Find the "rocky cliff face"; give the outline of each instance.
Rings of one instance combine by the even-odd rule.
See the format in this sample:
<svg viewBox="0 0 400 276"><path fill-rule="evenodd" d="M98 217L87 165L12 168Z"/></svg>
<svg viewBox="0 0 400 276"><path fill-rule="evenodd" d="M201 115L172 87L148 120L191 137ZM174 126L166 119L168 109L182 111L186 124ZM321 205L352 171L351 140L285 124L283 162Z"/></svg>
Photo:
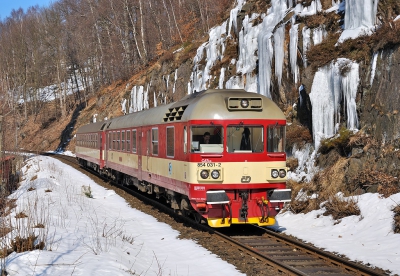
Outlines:
<svg viewBox="0 0 400 276"><path fill-rule="evenodd" d="M360 88L359 106L360 120L361 126L366 129L366 132L370 134L378 140L384 142L396 142L400 137L400 116L398 115L400 108L400 80L399 76L400 68L400 47L397 45L390 49L376 53L372 62L377 64L374 77L371 81L370 69L371 63L364 72Z"/></svg>
<svg viewBox="0 0 400 276"><path fill-rule="evenodd" d="M272 21L275 25L271 27L271 52L269 73L270 81L270 96L285 111L289 123L288 130L288 152L296 142L298 148L308 142L315 143L315 120L310 95L316 84L316 72L342 58L346 59L345 65L339 65L336 74L341 75L339 82L340 87L346 85L346 81L351 84L351 64L356 63L358 83L353 91L355 104L353 114L349 113L348 96L341 87L333 133L328 133L321 139L325 139L332 135L338 135L340 126L349 126L349 116L354 116L357 121L353 122L360 131L346 138L346 151L334 146L317 154L316 163L325 173L325 177L318 176L318 180L324 187L339 181L338 190L346 189L350 193L363 190L391 189L396 191L400 174L400 161L398 151L400 146L399 133L399 113L400 107L399 97L400 78L398 78L400 53L399 44L391 42L379 48L376 41L385 39L361 37L352 42L343 43L342 47L329 45L329 40L334 40L336 45L345 17L344 3L337 1L305 1L301 7L304 12L294 20L297 7L285 1L255 1L248 1L236 11L231 12L231 17L224 26L219 40L211 38L205 42L195 58L188 60L174 69L170 62L163 63L159 70L147 76L147 83L151 82L152 94L162 95L156 101L162 102L164 94L167 102L177 99L189 92L203 88L246 88L250 91L261 93L259 81L261 74L265 74L265 69L260 66L260 41L255 50L248 45L251 40L260 39L260 35L268 26L262 22L271 13L278 13L277 8L287 8L278 20ZM390 23L395 32L400 35L398 23L392 21L400 11L400 5L392 1L380 1L376 13L376 22L381 25ZM255 56L254 69L250 60L245 60L244 55L249 59ZM281 38L277 37L278 29L283 26ZM168 74L170 82L168 89L165 80ZM178 81L170 81L175 79L175 74L179 74ZM296 45L292 46L294 36L297 40ZM177 90L171 94L172 84ZM243 41L247 41L246 48L241 45ZM276 63L282 60L281 69ZM217 53L216 59L210 52ZM211 75L204 81L205 74ZM312 48L319 44L321 48ZM323 114L314 114L317 118ZM281 40L281 47L276 41ZM364 43L370 44L366 49ZM369 42L361 42L364 38ZM308 53L311 61L307 61ZM314 141L310 141L310 137L314 137Z"/></svg>
<svg viewBox="0 0 400 276"><path fill-rule="evenodd" d="M78 119L76 126L88 123L97 114L96 120L100 120L179 100L189 93L208 88L244 88L249 91L268 95L284 110L288 120L288 153L293 147L300 148L308 143L314 144L317 136L324 144L324 150L317 155L316 164L327 172L336 171L329 177L319 177L318 181L327 185L334 181L343 183L351 193L359 188L368 189L386 181L396 183L399 176L400 160L397 153L400 146L399 134L400 80L397 76L400 68L400 20L392 21L400 12L399 1L385 0L350 1L330 0L302 1L280 0L250 0L240 1L223 23L210 31L209 37L200 42L188 42L166 53L151 65L126 82L122 81L100 91L95 98L90 100ZM346 13L351 13L357 3L369 8L374 15L371 20L378 24L375 30L389 30L379 37L370 29L364 30L368 35L338 43L346 18ZM352 134L338 144L334 142L327 146L324 140L330 136L338 136L340 127L349 127L349 117L360 131L356 135ZM332 112L334 118L328 131L319 136L320 129L316 128L316 119L322 118L326 109L333 105L337 107ZM321 94L333 88L327 95L335 100L315 109L325 97ZM354 72L359 81L355 87L351 87ZM357 24L357 17L353 20L346 24ZM297 166L290 166L294 171ZM322 131L328 127L322 126Z"/></svg>

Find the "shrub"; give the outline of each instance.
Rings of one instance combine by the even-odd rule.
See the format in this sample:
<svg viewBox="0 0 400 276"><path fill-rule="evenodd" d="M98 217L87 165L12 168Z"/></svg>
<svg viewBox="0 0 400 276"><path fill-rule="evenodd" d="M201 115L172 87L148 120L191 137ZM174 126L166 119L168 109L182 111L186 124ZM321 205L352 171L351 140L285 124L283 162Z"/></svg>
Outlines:
<svg viewBox="0 0 400 276"><path fill-rule="evenodd" d="M36 249L41 249L41 251L44 247L44 242L39 242L35 247L35 242L37 237L32 233L27 237L23 238L19 236L15 237L15 239L11 241L11 246L14 252L21 253L21 252L30 251Z"/></svg>
<svg viewBox="0 0 400 276"><path fill-rule="evenodd" d="M338 220L345 217L355 215L360 215L361 213L359 208L357 204L358 201L352 197L347 198L343 198L340 196L336 194L328 199L328 201L324 203L324 206L326 210L323 215L326 216L332 215L332 216L334 220Z"/></svg>
<svg viewBox="0 0 400 276"><path fill-rule="evenodd" d="M287 145L287 149L291 149L294 145L295 144L301 146L307 143L312 143L312 137L310 132L308 128L302 125L301 125L294 123L289 126L288 125L286 131Z"/></svg>
<svg viewBox="0 0 400 276"><path fill-rule="evenodd" d="M394 233L400 233L400 205L398 205L392 210L395 214L394 215L394 230L393 228Z"/></svg>
<svg viewBox="0 0 400 276"><path fill-rule="evenodd" d="M337 150L340 154L342 156L346 157L349 153L351 149L349 146L350 138L352 136L352 132L346 128L345 127L341 127L339 134L331 138L323 139L321 142L320 148L318 150L319 153L325 154L327 153L333 149L337 149Z"/></svg>

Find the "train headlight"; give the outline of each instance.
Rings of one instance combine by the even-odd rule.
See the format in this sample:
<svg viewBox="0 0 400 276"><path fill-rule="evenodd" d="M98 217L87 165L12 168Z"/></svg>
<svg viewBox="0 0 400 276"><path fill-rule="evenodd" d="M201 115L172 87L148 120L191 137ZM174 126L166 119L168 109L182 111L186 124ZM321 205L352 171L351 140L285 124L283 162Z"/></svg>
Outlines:
<svg viewBox="0 0 400 276"><path fill-rule="evenodd" d="M217 170L213 170L211 173L211 177L214 179L218 179L220 176L220 172Z"/></svg>
<svg viewBox="0 0 400 276"><path fill-rule="evenodd" d="M286 170L284 169L280 169L279 172L279 177L284 178L286 175Z"/></svg>
<svg viewBox="0 0 400 276"><path fill-rule="evenodd" d="M209 176L209 171L207 170L202 170L200 173L201 178L203 179L207 179Z"/></svg>
<svg viewBox="0 0 400 276"><path fill-rule="evenodd" d="M272 169L271 172L271 177L273 178L277 178L279 175L279 173L277 169Z"/></svg>
<svg viewBox="0 0 400 276"><path fill-rule="evenodd" d="M249 102L248 99L241 99L241 107L243 108L247 108L249 106Z"/></svg>

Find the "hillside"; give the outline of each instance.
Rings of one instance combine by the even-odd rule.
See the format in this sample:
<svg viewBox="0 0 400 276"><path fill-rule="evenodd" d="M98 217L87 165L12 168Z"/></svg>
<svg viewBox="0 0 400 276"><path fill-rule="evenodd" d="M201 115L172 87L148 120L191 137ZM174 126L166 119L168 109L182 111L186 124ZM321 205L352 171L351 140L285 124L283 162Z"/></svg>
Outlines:
<svg viewBox="0 0 400 276"><path fill-rule="evenodd" d="M57 106L47 102L48 108L29 118L15 131L10 121L7 129L6 144L13 145L13 141L18 140L18 147L31 150L54 150L61 149L74 151L74 134L77 128L92 121L95 115L97 121L122 115L126 112L132 112L175 101L190 93L208 88L242 88L269 96L280 106L287 116L287 153L293 156L287 161L292 173L289 183L296 193L301 189L310 194L320 191L318 198L293 203L293 208L297 213L314 209L340 191L347 195L358 194L367 191L378 191L386 196L399 191L400 163L400 128L398 88L400 84L396 74L400 69L400 20L396 20L400 12L400 2L391 0L343 1L322 0L301 2L277 0L269 1L251 0L237 2L234 8L225 13L223 22L211 29L207 37L189 40L161 52L159 58L151 61L126 80L117 80L88 94L85 100L68 107L69 115L62 119L56 116Z"/></svg>

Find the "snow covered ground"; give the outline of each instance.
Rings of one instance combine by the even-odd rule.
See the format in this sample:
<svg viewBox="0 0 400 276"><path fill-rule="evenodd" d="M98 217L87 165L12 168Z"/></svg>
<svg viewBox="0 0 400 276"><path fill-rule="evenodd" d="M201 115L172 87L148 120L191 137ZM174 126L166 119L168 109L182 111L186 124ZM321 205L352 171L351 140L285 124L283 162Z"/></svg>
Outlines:
<svg viewBox="0 0 400 276"><path fill-rule="evenodd" d="M10 254L7 259L7 270L10 275L170 275L242 275L235 268L192 241L177 239L179 233L150 216L132 208L121 198L113 192L97 185L86 176L57 160L42 156L37 156L29 159L23 169L23 180L18 190L9 197L17 199L17 206L11 215L13 223L29 225L44 224L46 228L34 228L39 238L45 240L46 246L45 250L37 250ZM385 199L376 194L364 194L357 199L362 215L348 217L335 224L331 217L322 216L323 210L314 211L307 214L298 214L284 213L278 216L278 224L275 228L314 244L319 247L348 256L351 260L356 260L400 274L400 235L392 232L393 214L390 210L400 202L400 193ZM82 195L82 185L91 187L92 198ZM11 233L8 239L28 231L19 229ZM29 216L24 219L16 219L15 215L22 212Z"/></svg>
<svg viewBox="0 0 400 276"><path fill-rule="evenodd" d="M37 250L20 253L13 253L6 258L6 269L9 275L199 275L243 275L233 266L222 260L191 240L178 239L179 233L167 225L150 216L130 207L124 200L113 192L95 184L91 179L59 161L49 157L37 156L29 159L23 169L23 180L19 188L10 198L17 199L15 208L10 216L12 223L18 227L6 238L2 238L3 243L18 235L29 234L26 226L35 226L40 223L46 228L33 228L39 240L45 240L45 250ZM82 195L82 185L90 186L92 198ZM25 213L28 217L16 219L15 214Z"/></svg>

